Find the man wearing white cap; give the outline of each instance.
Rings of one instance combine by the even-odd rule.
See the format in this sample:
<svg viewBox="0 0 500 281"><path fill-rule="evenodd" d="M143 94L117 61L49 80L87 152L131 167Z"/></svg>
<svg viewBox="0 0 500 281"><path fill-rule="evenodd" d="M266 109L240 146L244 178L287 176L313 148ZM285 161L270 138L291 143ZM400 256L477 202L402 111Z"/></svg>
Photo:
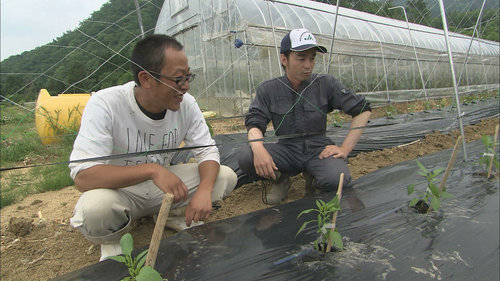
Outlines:
<svg viewBox="0 0 500 281"><path fill-rule="evenodd" d="M356 94L330 75L313 73L317 52L326 53L326 48L317 44L314 35L305 28L292 30L281 40L280 60L286 75L263 82L259 85L255 99L250 106L245 122L249 140L263 139L268 123L272 121L276 136L281 136L277 143L265 143L261 141L251 141L249 147L240 154L239 167L252 179L266 179L271 181L271 185L263 190L263 201L267 204L278 204L286 198L290 184L290 176L303 172L306 182L306 194L317 189L325 191L336 191L340 180L340 174L344 173L344 185L350 184L351 178L346 161L348 155L352 151L362 134L362 129L351 129L340 146L326 136L327 114L335 109L339 109L353 117L351 128L365 127L372 112L369 103L364 97Z"/></svg>

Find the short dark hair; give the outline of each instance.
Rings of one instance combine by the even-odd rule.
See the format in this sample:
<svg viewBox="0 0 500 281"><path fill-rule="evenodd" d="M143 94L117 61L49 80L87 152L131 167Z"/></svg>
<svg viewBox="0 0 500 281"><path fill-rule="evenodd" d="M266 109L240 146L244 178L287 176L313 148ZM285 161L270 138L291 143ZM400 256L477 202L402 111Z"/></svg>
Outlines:
<svg viewBox="0 0 500 281"><path fill-rule="evenodd" d="M131 58L131 68L134 79L137 85L140 86L138 75L140 71L145 70L151 71L159 73L164 66L164 50L168 48L173 48L177 50L183 50L183 45L174 38L170 36L159 34L153 34L155 35L150 35L138 42L134 48Z"/></svg>

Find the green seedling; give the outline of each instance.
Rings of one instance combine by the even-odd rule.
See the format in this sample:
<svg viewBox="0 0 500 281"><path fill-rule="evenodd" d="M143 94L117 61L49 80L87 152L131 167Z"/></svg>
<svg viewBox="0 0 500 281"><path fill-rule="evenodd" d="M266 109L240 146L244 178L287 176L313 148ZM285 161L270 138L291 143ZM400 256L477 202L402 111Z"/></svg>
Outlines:
<svg viewBox="0 0 500 281"><path fill-rule="evenodd" d="M418 202L421 201L431 206L433 210L438 210L441 204L440 198L450 198L454 196L447 192L444 186L442 192L439 192L439 190L435 183L439 181L435 178L445 170L444 168L438 168L434 170L430 171L421 163L417 159L417 164L420 170L419 174L425 177L427 181L427 186L425 192L421 192L414 189L414 184L407 185L407 191L409 196L415 192L417 192L417 196L410 201L409 206L414 208Z"/></svg>
<svg viewBox="0 0 500 281"><path fill-rule="evenodd" d="M431 101L427 100L423 103L424 110L430 110L432 109L432 105Z"/></svg>
<svg viewBox="0 0 500 281"><path fill-rule="evenodd" d="M329 222L331 222L334 213L341 210L339 202L338 196L335 196L332 200L326 203L321 199L316 200L317 209L308 209L301 212L297 217L298 220L302 215L307 214L313 212L317 212L317 219L311 220L304 222L298 231L296 236L300 233L306 228L309 223L316 222L318 227L317 232L320 236L314 242L315 249L318 251L325 251L326 249L325 242L326 244L329 238L334 246L343 251L343 245L342 238L336 227L333 231L331 227L327 227Z"/></svg>
<svg viewBox="0 0 500 281"><path fill-rule="evenodd" d="M146 260L146 256L148 249L145 250L139 254L134 258L132 257L133 243L133 239L131 234L127 233L120 238L121 249L122 247L123 256L114 256L108 257L118 262L124 263L128 268L130 276L123 278L122 281L165 281L161 276L155 269L150 266L144 266Z"/></svg>
<svg viewBox="0 0 500 281"><path fill-rule="evenodd" d="M386 108L386 115L388 119L394 119L395 117L398 113L398 111L396 107L391 104Z"/></svg>
<svg viewBox="0 0 500 281"><path fill-rule="evenodd" d="M328 115L328 123L329 125L333 125L335 127L342 127L342 122L344 122L344 120L340 111L339 110L335 110L332 112L333 113Z"/></svg>
<svg viewBox="0 0 500 281"><path fill-rule="evenodd" d="M416 106L415 104L411 104L407 106L407 112L410 113L415 112L416 110Z"/></svg>
<svg viewBox="0 0 500 281"><path fill-rule="evenodd" d="M479 164L481 165L485 165L485 171L488 171L492 160L494 166L497 172L499 169L499 161L497 157L494 149L496 145L493 140L491 136L485 135L483 136L482 137L482 142L485 148L485 152L481 154L481 156L478 160Z"/></svg>

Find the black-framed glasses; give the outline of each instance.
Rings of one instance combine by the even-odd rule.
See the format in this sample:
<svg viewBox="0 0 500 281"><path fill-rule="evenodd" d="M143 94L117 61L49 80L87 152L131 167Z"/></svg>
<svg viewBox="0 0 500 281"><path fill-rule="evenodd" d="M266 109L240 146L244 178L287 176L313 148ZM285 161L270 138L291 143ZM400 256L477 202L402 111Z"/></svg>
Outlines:
<svg viewBox="0 0 500 281"><path fill-rule="evenodd" d="M171 81L175 82L178 87L182 86L187 82L191 82L195 79L196 75L193 73L187 74L189 75L174 77L166 76L162 74L152 71L148 71L148 72L157 76L160 77L164 78Z"/></svg>

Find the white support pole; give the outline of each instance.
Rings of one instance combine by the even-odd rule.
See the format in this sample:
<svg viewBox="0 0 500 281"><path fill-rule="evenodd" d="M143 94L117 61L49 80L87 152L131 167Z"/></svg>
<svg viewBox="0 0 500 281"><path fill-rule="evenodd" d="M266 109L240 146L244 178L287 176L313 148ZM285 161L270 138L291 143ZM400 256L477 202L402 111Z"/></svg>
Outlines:
<svg viewBox="0 0 500 281"><path fill-rule="evenodd" d="M329 74L330 65L332 60L333 48L334 41L335 37L337 23L339 8L339 0L337 0L336 5L335 19L334 22L332 34L332 38L329 51L329 56L326 73Z"/></svg>
<svg viewBox="0 0 500 281"><path fill-rule="evenodd" d="M460 130L462 138L464 155L464 161L467 161L466 144L465 132L464 132L462 116L460 100L459 99L458 89L455 72L454 68L453 59L450 42L449 41L449 37L446 17L443 0L439 0L441 14L443 25L444 34L447 48L450 66L452 77L455 96L457 108L457 112Z"/></svg>
<svg viewBox="0 0 500 281"><path fill-rule="evenodd" d="M411 44L412 44L413 50L415 55L416 61L418 67L421 80L424 93L426 101L427 99L428 101L427 90L426 92L425 82L422 71L421 67L417 54L416 49L411 32L407 15L405 8L402 6L395 6L397 7L392 7L387 9L389 10L397 8L401 8L403 10L406 22L409 35Z"/></svg>
<svg viewBox="0 0 500 281"><path fill-rule="evenodd" d="M283 74L281 64L280 56L280 52L278 49L278 44L276 40L275 27L274 29L273 19L273 15L272 17L269 1L267 3L269 16L271 21L273 38L277 55L278 63L278 68L280 72L280 76L284 75Z"/></svg>
<svg viewBox="0 0 500 281"><path fill-rule="evenodd" d="M466 69L470 51L471 48L474 40L474 36L477 34L480 35L476 32L479 30L477 30L480 23L486 0L484 0L474 28L473 34L471 35L471 39L467 50L466 57L464 63L464 67L459 77L458 81L458 85L460 85L462 75L465 69ZM467 86L469 86L468 80L467 82ZM468 77L468 75L466 72L466 77Z"/></svg>
<svg viewBox="0 0 500 281"><path fill-rule="evenodd" d="M135 0L136 11L137 13L138 20L140 27L142 38L144 38L144 31L142 18L139 5L138 0Z"/></svg>

